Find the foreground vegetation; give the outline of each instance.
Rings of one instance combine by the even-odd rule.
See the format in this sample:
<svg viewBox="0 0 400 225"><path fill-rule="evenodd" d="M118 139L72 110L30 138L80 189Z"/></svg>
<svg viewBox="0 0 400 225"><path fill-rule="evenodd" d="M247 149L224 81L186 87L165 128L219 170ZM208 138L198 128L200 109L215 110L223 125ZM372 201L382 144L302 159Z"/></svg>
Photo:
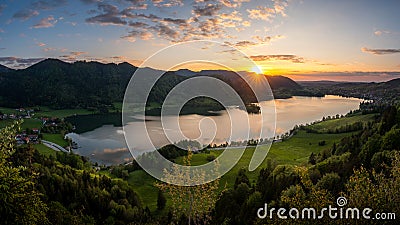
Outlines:
<svg viewBox="0 0 400 225"><path fill-rule="evenodd" d="M176 210L178 198L171 198L171 189L158 186L155 181L136 164L104 168L100 171L84 158L73 154L43 152L43 155L30 146L14 147L13 138L16 128L6 128L1 130L0 155L0 179L1 183L0 212L4 224L44 224L119 224L123 223L146 224L187 224L190 219L195 224L277 224L287 222L276 218L262 220L257 218L257 209L268 203L268 207L314 207L318 209L334 203L339 196L347 197L349 207L368 207L381 212L392 212L399 216L400 164L399 154L400 144L400 107L388 107L377 115L355 115L351 118L339 118L333 124L331 119L314 125L299 127L294 136L282 142L273 144L267 158L259 169L250 173L247 169L254 148L248 148L235 168L220 179L218 189L202 187L206 192L194 192L196 197L212 208L199 208L188 198L180 198L182 210ZM172 146L167 146L159 150L165 157L178 163L187 164L186 152L179 150ZM193 155L190 161L191 165L204 164L220 154L220 150L213 150ZM361 121L365 122L361 129L348 132L330 134L328 130L342 126L356 124ZM298 222L302 224L310 222L305 220L287 220L291 224ZM337 220L326 219L320 223L342 223ZM197 210L195 218L191 210ZM211 201L206 196L214 196ZM22 185L16 187L15 182ZM159 191L159 187L166 192Z"/></svg>

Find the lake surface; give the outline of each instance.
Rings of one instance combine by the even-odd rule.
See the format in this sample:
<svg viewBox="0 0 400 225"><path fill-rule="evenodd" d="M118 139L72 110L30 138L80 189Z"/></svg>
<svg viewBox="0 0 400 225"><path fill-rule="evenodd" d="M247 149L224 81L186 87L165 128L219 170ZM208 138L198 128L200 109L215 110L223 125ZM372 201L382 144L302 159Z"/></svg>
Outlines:
<svg viewBox="0 0 400 225"><path fill-rule="evenodd" d="M359 104L364 100L355 98L346 98L337 96L313 97L298 97L296 96L289 99L280 99L259 103L262 105L275 104L276 108L276 123L275 136L283 134L289 131L296 125L310 123L328 116L343 115L347 114L351 110L359 109ZM123 128L112 125L104 125L91 131L79 134L71 133L66 135L78 144L79 148L73 151L78 154L89 157L92 161L107 165L112 164L118 164L130 161L132 157L128 149L125 141ZM202 144L214 143L218 144L226 142L231 134L230 117L234 120L247 115L247 113L237 108L230 108L216 116L185 115L179 117L174 116L166 117L164 121L164 126L178 119L180 127L185 137L198 140ZM259 138L260 129L262 128L269 131L273 131L270 121L261 121L261 114L249 114L249 121L251 129L248 133L247 129L241 130L239 125L238 132L239 136L254 138ZM157 146L161 146L169 143L165 136L159 117L146 117L146 127L150 136ZM136 135L134 140L141 140L142 135L144 138L143 126L141 122L132 122L124 128L131 134ZM135 149L139 151L149 151L150 146L146 143L138 141L135 145ZM178 132L174 129L168 129L169 135L173 140L180 137ZM201 132L202 130L211 132Z"/></svg>

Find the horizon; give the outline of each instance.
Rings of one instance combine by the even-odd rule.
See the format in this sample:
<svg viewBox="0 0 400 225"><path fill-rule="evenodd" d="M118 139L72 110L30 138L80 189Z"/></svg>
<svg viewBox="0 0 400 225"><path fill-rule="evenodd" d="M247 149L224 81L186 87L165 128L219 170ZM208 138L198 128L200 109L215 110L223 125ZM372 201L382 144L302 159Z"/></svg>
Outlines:
<svg viewBox="0 0 400 225"><path fill-rule="evenodd" d="M387 82L393 80L400 79L400 77L393 77L390 79L378 81L364 81L342 80L328 80L324 79L304 80L300 80L294 79L289 76L278 74L273 75L258 73L254 71L236 71L228 70L223 68L219 69L211 69L197 70L193 70L186 68L180 68L177 70L165 70L157 68L149 67L139 67L132 64L126 61L120 62L105 62L95 61L81 60L77 60L72 62L64 61L60 59L54 58L45 58L40 61L28 66L24 68L16 68L16 69L8 67L2 64L0 64L0 66L3 66L9 69L16 70L23 70L36 65L47 60L58 60L64 63L70 64L79 63L77 62L92 63L99 63L105 65L109 64L113 64L118 65L126 63L137 68L147 68L156 70L160 70L165 72L172 71L170 72L175 72L183 70L186 70L197 73L201 73L203 71L222 71L243 72L247 72L252 73L261 74L265 76L269 76L273 77L280 76L287 77L291 79L296 82L323 82L354 83L360 83ZM347 74L351 74L353 73L349 73ZM345 74L345 72L342 73Z"/></svg>
<svg viewBox="0 0 400 225"><path fill-rule="evenodd" d="M170 45L197 40L208 40L218 42L237 48L257 64L257 68L244 68L239 66L234 70L259 72L268 75L282 75L297 81L315 81L324 80L337 81L380 82L391 80L400 77L400 65L398 61L400 53L400 25L396 21L400 21L400 16L396 9L400 7L400 1L385 1L384 4L374 1L357 1L275 0L268 1L254 0L198 0L194 1L170 0L123 0L119 1L97 0L62 0L58 1L44 0L17 2L9 0L0 4L0 35L0 64L15 69L25 68L47 58L53 58L68 62L81 61L96 61L104 63L117 63L125 61L135 66L140 66L143 61L157 51ZM216 52L214 57L235 60L234 52ZM159 62L151 68L165 70L165 62ZM187 66L191 71L196 71L202 65ZM184 55L191 54L190 50L178 53ZM213 69L204 64L202 70Z"/></svg>

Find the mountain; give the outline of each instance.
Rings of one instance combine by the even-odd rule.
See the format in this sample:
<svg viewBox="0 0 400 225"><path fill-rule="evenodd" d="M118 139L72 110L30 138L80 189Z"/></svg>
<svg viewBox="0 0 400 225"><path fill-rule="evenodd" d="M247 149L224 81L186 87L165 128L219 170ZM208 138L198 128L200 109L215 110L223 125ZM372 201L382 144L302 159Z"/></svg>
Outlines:
<svg viewBox="0 0 400 225"><path fill-rule="evenodd" d="M385 85L389 87L396 88L400 87L400 78L396 78L398 79L395 79L385 82Z"/></svg>
<svg viewBox="0 0 400 225"><path fill-rule="evenodd" d="M186 77L190 77L196 75L197 73L193 71L186 69L179 69L181 70L174 71L174 73L180 76Z"/></svg>
<svg viewBox="0 0 400 225"><path fill-rule="evenodd" d="M7 70L0 79L0 105L9 107L44 106L48 106L61 109L68 108L94 108L99 109L109 107L114 102L122 102L127 84L137 68L129 63L119 63L121 64L79 61L73 63L69 63L56 59L46 59L25 69L17 70ZM178 71L165 73L153 88L148 99L151 102L162 103L165 97L174 86L192 76L203 75L212 76L222 80L232 86L246 102L254 102L254 96L246 83L234 73L229 71L215 71L207 70L199 72L195 72L188 70L180 70ZM286 98L295 95L308 95L312 94L292 80L286 77L280 76L272 76L267 78L276 98ZM164 72L150 68L142 68L145 73Z"/></svg>
<svg viewBox="0 0 400 225"><path fill-rule="evenodd" d="M270 86L275 95L275 98L286 98L290 97L294 95L311 95L303 87L294 81L287 77L281 76L266 76ZM224 81L231 85L233 87L242 88L245 86L244 81L238 75L238 73L248 75L252 73L241 71L237 73L232 71L220 70L203 70L198 72L194 72L186 69L182 69L174 72L180 76L189 77L196 76L198 75L215 77Z"/></svg>
<svg viewBox="0 0 400 225"><path fill-rule="evenodd" d="M400 77L386 82L371 82L367 83L363 82L326 82L328 81L321 82L317 81L303 82L299 83L304 87L310 90L315 93L319 92L320 93L332 95L338 95L346 97L355 97L365 99L369 99L374 100L378 103L383 104L399 102L400 98L397 93L400 93Z"/></svg>
<svg viewBox="0 0 400 225"><path fill-rule="evenodd" d="M0 64L0 73L9 72L13 71L13 69L12 69Z"/></svg>
<svg viewBox="0 0 400 225"><path fill-rule="evenodd" d="M51 106L57 108L80 108L97 107L111 104L112 102L121 101L126 86L136 67L124 64L104 64L96 62L83 62L68 63L55 59L47 59L25 69L15 71L5 74L4 78L0 83L0 105L12 107L42 105Z"/></svg>
<svg viewBox="0 0 400 225"><path fill-rule="evenodd" d="M267 76L267 79L271 88L271 89L275 90L280 88L284 88L292 90L299 90L303 88L297 83L291 79L287 77L281 76Z"/></svg>

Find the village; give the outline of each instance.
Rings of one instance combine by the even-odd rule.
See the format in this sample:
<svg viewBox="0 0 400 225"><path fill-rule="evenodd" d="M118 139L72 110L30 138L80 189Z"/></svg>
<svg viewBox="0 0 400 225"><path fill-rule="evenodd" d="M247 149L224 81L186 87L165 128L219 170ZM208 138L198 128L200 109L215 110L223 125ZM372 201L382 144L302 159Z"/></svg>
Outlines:
<svg viewBox="0 0 400 225"><path fill-rule="evenodd" d="M41 117L36 119L40 119L40 126L32 128L26 128L21 130L15 137L16 143L17 145L30 144L40 144L43 136L40 132L51 133L58 133L63 122L61 119L55 117L51 118L45 117ZM8 113L8 114L0 112L0 122L7 122L21 120L34 120L34 115L35 110L31 109L17 108L14 113Z"/></svg>

